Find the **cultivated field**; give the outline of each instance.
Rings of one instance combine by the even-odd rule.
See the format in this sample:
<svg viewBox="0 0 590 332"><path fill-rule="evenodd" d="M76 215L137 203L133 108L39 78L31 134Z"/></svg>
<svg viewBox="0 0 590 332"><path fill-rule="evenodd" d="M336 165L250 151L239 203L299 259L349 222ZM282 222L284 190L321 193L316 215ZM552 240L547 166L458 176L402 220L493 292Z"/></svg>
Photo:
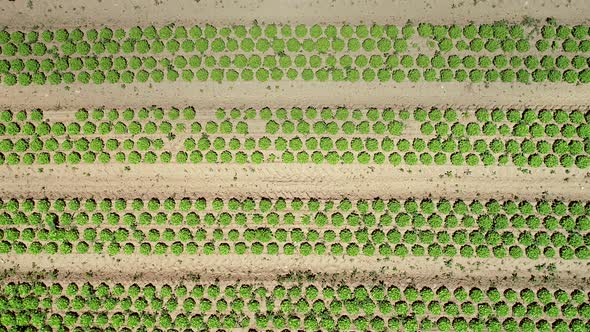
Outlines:
<svg viewBox="0 0 590 332"><path fill-rule="evenodd" d="M86 4L63 1L8 2L0 11L0 331L191 331L266 330L349 331L590 331L590 7L586 1L509 1L411 3L404 1L261 2L119 1L104 0Z"/></svg>

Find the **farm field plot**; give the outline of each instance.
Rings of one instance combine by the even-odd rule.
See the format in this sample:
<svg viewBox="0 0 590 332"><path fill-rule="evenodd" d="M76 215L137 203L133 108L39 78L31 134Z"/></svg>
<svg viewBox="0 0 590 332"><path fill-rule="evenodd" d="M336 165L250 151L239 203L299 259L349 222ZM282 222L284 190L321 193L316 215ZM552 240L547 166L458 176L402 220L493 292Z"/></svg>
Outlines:
<svg viewBox="0 0 590 332"><path fill-rule="evenodd" d="M309 2L158 2L138 1L136 6L107 0L82 6L63 0L6 5L0 21L0 331L590 331L590 38L586 2L558 1L542 4L488 2L423 4L392 1L320 4Z"/></svg>
<svg viewBox="0 0 590 332"><path fill-rule="evenodd" d="M494 82L545 82L589 83L590 79L587 54L590 50L587 25L562 25L554 19L542 25L529 26L509 23L436 25L426 22L400 26L388 24L290 25L286 24L214 25L172 25L123 28L115 26L98 29L4 30L0 33L0 42L5 59L0 63L3 83L7 85L51 85L79 83L90 84L177 81L278 81L282 79L312 81L389 81Z"/></svg>

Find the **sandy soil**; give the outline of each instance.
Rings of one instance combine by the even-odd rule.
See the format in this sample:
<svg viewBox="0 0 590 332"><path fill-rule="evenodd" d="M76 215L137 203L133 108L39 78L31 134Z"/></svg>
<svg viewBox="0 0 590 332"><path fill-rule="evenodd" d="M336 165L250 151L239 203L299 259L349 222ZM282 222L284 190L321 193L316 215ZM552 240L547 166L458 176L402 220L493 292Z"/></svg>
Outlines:
<svg viewBox="0 0 590 332"><path fill-rule="evenodd" d="M345 105L349 107L389 107L393 108L425 106L451 106L458 109L478 107L565 108L576 108L587 109L590 98L590 90L587 86L563 83L543 84L506 84L501 82L490 84L445 83L401 83L327 82L284 81L264 83L250 82L231 83L201 82L197 83L177 82L167 82L155 84L131 84L123 88L119 85L91 85L75 84L66 89L64 86L53 86L3 87L0 91L0 103L1 107L20 108L41 108L46 109L68 107L73 109L90 106L101 106L117 108L138 107L154 105L162 107L185 105L197 105L201 109L260 107L283 107L317 105L332 106Z"/></svg>
<svg viewBox="0 0 590 332"><path fill-rule="evenodd" d="M146 282L212 281L216 280L225 281L237 280L249 282L273 281L276 277L288 274L309 272L319 274L321 279L335 277L339 280L385 282L406 285L411 284L437 286L443 284L447 286L456 285L486 287L490 286L519 288L532 287L541 287L578 288L588 286L588 263L579 261L535 260L456 258L450 260L425 257L390 258L364 257L298 256L257 256L253 255L203 256L114 256L89 254L81 255L8 255L1 257L5 268L11 270L6 281L21 278L32 273L43 278L48 278L54 268L59 267L59 276L65 280L84 281L101 279Z"/></svg>
<svg viewBox="0 0 590 332"><path fill-rule="evenodd" d="M198 164L194 165L169 164L165 166L147 164L126 166L108 164L102 165L56 166L44 167L42 173L39 166L4 167L0 175L0 182L5 183L0 189L1 197L110 197L143 198L160 197L272 197L361 198L392 198L425 197L469 200L475 197L482 198L511 199L517 197L523 199L545 199L590 200L590 177L587 172L575 168L568 171L540 169L525 173L513 167L483 167L421 166L394 168L390 166L332 165L269 164L251 165ZM493 180L494 186L486 185Z"/></svg>
<svg viewBox="0 0 590 332"><path fill-rule="evenodd" d="M106 0L94 0L82 2L68 0L40 1L29 0L8 2L0 10L0 24L12 27L33 26L45 27L52 26L98 26L107 25L130 26L141 24L154 24L207 22L220 23L250 23L255 20L259 22L314 23L319 21L326 22L372 23L372 22L404 24L408 21L429 21L435 23L491 22L501 20L520 22L526 17L539 20L552 17L566 23L576 23L587 22L587 14L590 10L590 2L583 0L496 0L476 1L440 0L436 1L378 0L340 0L326 1L304 0L297 1L285 0L235 0L205 1L183 0L132 0L128 1Z"/></svg>

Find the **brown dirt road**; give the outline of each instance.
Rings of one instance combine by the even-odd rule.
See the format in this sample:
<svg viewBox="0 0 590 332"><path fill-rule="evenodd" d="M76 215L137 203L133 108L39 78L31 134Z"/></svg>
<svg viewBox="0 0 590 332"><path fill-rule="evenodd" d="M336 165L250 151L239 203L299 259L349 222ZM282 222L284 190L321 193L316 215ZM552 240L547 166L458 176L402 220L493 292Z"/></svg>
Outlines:
<svg viewBox="0 0 590 332"><path fill-rule="evenodd" d="M396 0L338 0L326 1L304 0L295 1L281 0L202 1L186 0L136 0L128 1L104 0L79 2L70 0L36 1L6 2L0 10L0 24L13 27L32 26L46 27L51 26L67 27L76 26L98 26L109 25L128 26L154 24L208 22L229 24L259 22L308 23L325 22L370 23L374 22L404 24L408 21L427 21L438 24L443 23L492 22L500 20L507 20L513 22L543 20L548 17L553 17L562 22L573 24L587 21L587 14L590 10L590 2L582 0L548 0L544 1L520 0L505 1L501 0L473 1L440 0L436 1L420 0L416 1Z"/></svg>
<svg viewBox="0 0 590 332"><path fill-rule="evenodd" d="M487 199L545 199L590 200L590 178L587 171L573 168L566 172L562 169L552 170L544 168L524 172L514 167L469 167L433 166L393 167L389 165L327 165L270 163L258 165L212 164L153 164L123 166L112 163L106 165L46 166L41 173L38 166L5 166L0 173L0 196L5 197L121 197L125 198L176 197L286 197L310 197L332 199L347 198L392 198L425 197L470 200L474 198Z"/></svg>
<svg viewBox="0 0 590 332"><path fill-rule="evenodd" d="M296 256L243 255L183 256L179 257L171 255L161 256L113 256L89 254L79 255L17 255L11 254L2 256L3 267L12 271L8 280L26 277L46 277L45 273L59 267L60 280L68 281L111 280L130 282L148 282L215 281L273 282L277 276L283 276L293 272L303 273L310 272L318 274L319 278L346 280L355 283L384 281L401 285L415 284L433 287L441 285L451 286L455 285L485 287L491 286L516 288L554 286L564 289L588 286L589 279L587 275L588 263L579 261L563 261L543 259L535 260L456 258L450 260L425 257L387 258L368 257Z"/></svg>
<svg viewBox="0 0 590 332"><path fill-rule="evenodd" d="M400 83L354 82L309 82L301 81L219 83L210 82L164 82L156 84L131 84L123 88L119 85L104 84L100 85L73 84L67 89L63 86L53 86L3 87L0 91L0 106L8 108L37 108L48 109L64 107L74 109L86 107L129 108L155 105L162 107L192 105L200 109L259 107L323 106L372 107L385 107L398 108L423 106L452 107L459 109L476 107L535 108L578 108L587 109L590 98L590 90L584 85L575 85L566 83L524 84L519 83L509 84L498 82L489 84L409 82Z"/></svg>

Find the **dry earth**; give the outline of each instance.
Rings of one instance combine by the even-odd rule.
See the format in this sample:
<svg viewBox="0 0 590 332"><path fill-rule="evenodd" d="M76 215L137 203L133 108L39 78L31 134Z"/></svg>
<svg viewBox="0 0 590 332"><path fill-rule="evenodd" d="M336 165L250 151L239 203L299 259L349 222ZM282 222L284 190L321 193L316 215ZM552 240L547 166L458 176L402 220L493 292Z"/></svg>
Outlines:
<svg viewBox="0 0 590 332"><path fill-rule="evenodd" d="M541 169L524 172L514 167L491 167L417 166L396 168L380 165L371 166L351 165L311 165L270 163L259 165L245 165L203 164L191 165L173 164L164 166L147 164L127 166L109 165L52 166L43 168L31 166L7 167L0 175L0 179L4 184L0 190L2 197L97 197L147 198L158 197L204 197L208 198L283 197L338 199L346 197L352 199L425 197L470 200L474 198L487 199L543 199L588 200L590 196L590 178L585 170L573 169L569 171Z"/></svg>
<svg viewBox="0 0 590 332"><path fill-rule="evenodd" d="M529 108L586 108L590 99L590 90L584 85L574 85L565 83L541 84L517 84L495 83L489 84L445 83L405 83L323 82L286 81L264 83L248 82L232 83L200 82L199 84L183 82L164 82L156 84L131 84L124 87L110 84L94 85L73 84L66 89L62 86L49 86L41 88L36 86L20 87L3 87L0 91L0 106L21 109L40 108L48 110L66 108L75 109L97 105L112 108L142 107L152 105L163 107L185 105L194 105L199 109L259 107L326 106L345 105L350 108L369 107L409 108L422 106L427 107L434 106L441 107L450 106L458 109L478 107Z"/></svg>
<svg viewBox="0 0 590 332"><path fill-rule="evenodd" d="M340 0L326 1L304 0L299 1L281 0L229 0L211 1L179 0L132 0L128 1L106 0L94 0L82 2L67 0L41 1L28 0L8 2L0 10L2 18L1 23L10 27L53 26L95 26L110 25L131 26L141 24L194 23L195 21L213 23L250 23L255 20L260 23L277 22L325 23L342 22L356 23L361 22L381 22L403 24L409 21L429 21L433 23L441 23L492 22L500 20L519 22L525 19L532 21L553 17L562 22L574 24L587 21L587 14L590 10L590 2L582 0L481 0L440 0L436 1L376 0Z"/></svg>
<svg viewBox="0 0 590 332"><path fill-rule="evenodd" d="M458 258L451 260L422 257L380 259L375 257L287 256L259 256L251 257L240 255L216 256L191 256L156 258L149 256L115 256L88 254L86 255L8 255L2 258L7 268L18 273L11 273L10 280L43 278L49 276L53 270L59 267L57 275L60 279L78 281L104 280L118 282L139 282L162 283L189 281L226 281L239 280L245 282L275 282L276 278L291 273L309 273L318 274L325 280L331 279L356 283L368 280L375 282L385 282L403 285L427 285L433 288L443 285L450 286L515 288L538 287L553 287L566 289L585 288L589 282L587 274L588 265L574 262L547 260L528 261L515 263L513 259L490 259Z"/></svg>

